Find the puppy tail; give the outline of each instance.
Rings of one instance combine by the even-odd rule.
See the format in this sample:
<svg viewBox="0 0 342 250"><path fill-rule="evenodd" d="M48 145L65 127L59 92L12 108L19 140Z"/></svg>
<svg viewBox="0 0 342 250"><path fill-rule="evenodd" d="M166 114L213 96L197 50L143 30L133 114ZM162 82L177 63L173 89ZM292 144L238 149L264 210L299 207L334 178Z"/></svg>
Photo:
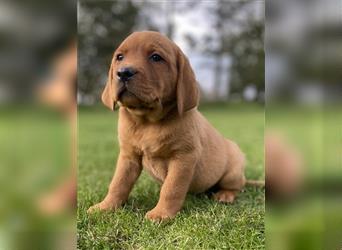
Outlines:
<svg viewBox="0 0 342 250"><path fill-rule="evenodd" d="M251 186L259 187L261 188L265 187L265 181L257 180L246 180L246 185Z"/></svg>

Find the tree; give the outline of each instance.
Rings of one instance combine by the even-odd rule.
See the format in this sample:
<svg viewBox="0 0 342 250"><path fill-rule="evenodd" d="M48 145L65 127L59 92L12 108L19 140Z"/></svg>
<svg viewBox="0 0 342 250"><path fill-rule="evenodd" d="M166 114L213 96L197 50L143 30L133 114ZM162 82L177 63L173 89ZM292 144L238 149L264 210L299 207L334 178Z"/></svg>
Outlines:
<svg viewBox="0 0 342 250"><path fill-rule="evenodd" d="M254 1L230 1L218 0L215 5L207 5L207 11L211 18L215 20L213 27L214 32L208 33L203 40L206 42L205 52L215 57L214 74L214 98L218 98L222 84L227 84L227 98L232 93L241 95L245 87L250 84L255 84L258 91L263 92L264 88L264 58L263 43L264 23L258 16L254 14L256 10L256 6ZM223 61L225 57L230 57L233 65L224 66ZM225 82L221 79L224 72L230 72L230 78Z"/></svg>
<svg viewBox="0 0 342 250"><path fill-rule="evenodd" d="M230 85L230 94L236 94L241 95L245 87L249 85L254 85L259 96L263 94L265 89L265 59L263 38L264 36L264 22L257 22L253 21L240 33L230 39L229 46L232 59Z"/></svg>

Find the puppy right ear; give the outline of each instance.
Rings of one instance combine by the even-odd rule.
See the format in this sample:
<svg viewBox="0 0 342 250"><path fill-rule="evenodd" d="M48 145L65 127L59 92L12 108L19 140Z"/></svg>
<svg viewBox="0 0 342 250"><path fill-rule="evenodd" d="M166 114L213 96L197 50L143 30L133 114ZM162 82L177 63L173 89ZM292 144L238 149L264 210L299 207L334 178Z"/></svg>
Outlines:
<svg viewBox="0 0 342 250"><path fill-rule="evenodd" d="M103 104L112 110L114 110L116 102L116 101L114 98L115 93L115 89L113 79L113 60L112 62L109 71L108 75L108 79L104 90L101 97Z"/></svg>
<svg viewBox="0 0 342 250"><path fill-rule="evenodd" d="M199 89L194 73L192 69L189 61L182 51L178 47L178 57L177 61L178 67L178 74L176 96L177 94L177 106L179 115L181 115L185 112L197 106L199 102Z"/></svg>

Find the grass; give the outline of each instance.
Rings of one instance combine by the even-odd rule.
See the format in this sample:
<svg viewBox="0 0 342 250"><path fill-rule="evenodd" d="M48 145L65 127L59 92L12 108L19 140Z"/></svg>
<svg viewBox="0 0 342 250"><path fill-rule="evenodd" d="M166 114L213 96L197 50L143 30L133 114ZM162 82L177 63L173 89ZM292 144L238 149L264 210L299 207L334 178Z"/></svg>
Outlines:
<svg viewBox="0 0 342 250"><path fill-rule="evenodd" d="M253 187L248 187L238 197L234 204L228 205L220 204L210 199L205 195L188 195L183 209L174 220L159 224L152 223L144 219L145 213L154 207L158 199L159 187L157 183L144 172L138 180L126 205L115 212L96 213L91 215L85 214L88 207L100 201L104 197L113 174L117 157L119 151L116 131L117 117L117 112L113 113L101 107L93 108L80 108L78 124L79 137L78 164L78 219L77 224L79 249L265 249L265 232L264 225L265 207L264 202L265 198L264 190ZM218 104L217 105L203 106L200 110L207 118L224 136L237 142L245 153L248 161L246 169L246 178L259 179L264 179L263 155L263 148L264 116L263 107L255 105L246 105Z"/></svg>

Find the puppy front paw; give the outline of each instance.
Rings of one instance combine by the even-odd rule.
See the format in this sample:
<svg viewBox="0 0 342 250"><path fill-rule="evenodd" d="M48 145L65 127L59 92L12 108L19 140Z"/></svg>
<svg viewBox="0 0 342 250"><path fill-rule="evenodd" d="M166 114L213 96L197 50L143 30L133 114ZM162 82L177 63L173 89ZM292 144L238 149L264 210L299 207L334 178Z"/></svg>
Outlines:
<svg viewBox="0 0 342 250"><path fill-rule="evenodd" d="M113 211L120 206L116 204L111 202L108 202L104 200L103 201L90 207L87 211L88 214L90 214L96 211L108 211L113 210Z"/></svg>
<svg viewBox="0 0 342 250"><path fill-rule="evenodd" d="M156 207L155 208L146 213L145 218L154 222L159 222L171 219L175 217L177 213L172 213L167 211L163 209L160 209Z"/></svg>

